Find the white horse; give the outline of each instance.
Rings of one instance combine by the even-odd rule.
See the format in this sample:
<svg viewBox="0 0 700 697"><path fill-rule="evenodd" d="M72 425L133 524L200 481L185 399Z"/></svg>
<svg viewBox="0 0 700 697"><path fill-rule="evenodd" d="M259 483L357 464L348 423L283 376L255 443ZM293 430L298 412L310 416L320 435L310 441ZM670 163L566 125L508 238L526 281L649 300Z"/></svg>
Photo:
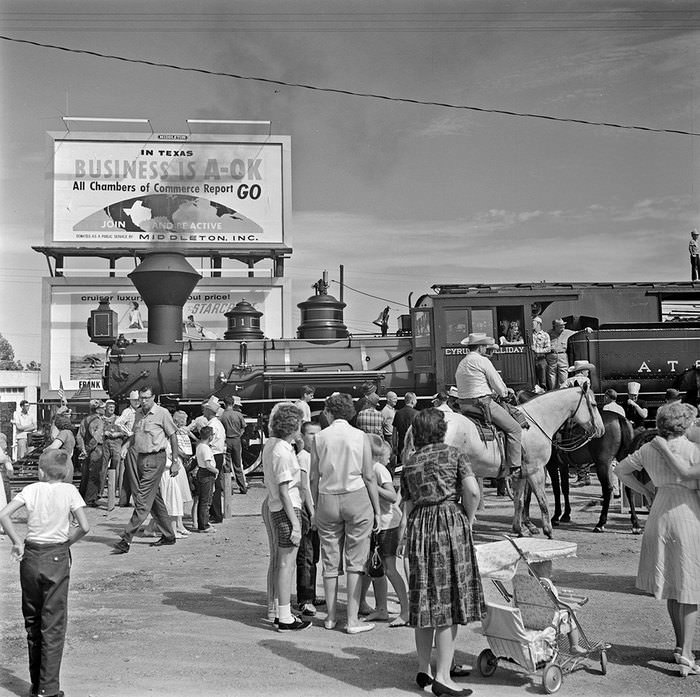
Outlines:
<svg viewBox="0 0 700 697"><path fill-rule="evenodd" d="M519 406L530 423L530 427L522 430L522 476L513 480L514 504L513 533L522 537L523 513L523 499L525 484L529 484L539 503L544 533L551 538L552 528L545 492L545 468L551 454L553 436L570 417L583 428L588 438L601 437L604 432L604 425L593 396L587 385L559 389L544 393ZM445 412L447 427L445 442L458 448L467 455L475 476L485 478L496 478L503 464L503 451L499 441L493 440L484 442L481 438L477 427L471 420L460 414ZM408 435L407 452L413 450L412 437Z"/></svg>

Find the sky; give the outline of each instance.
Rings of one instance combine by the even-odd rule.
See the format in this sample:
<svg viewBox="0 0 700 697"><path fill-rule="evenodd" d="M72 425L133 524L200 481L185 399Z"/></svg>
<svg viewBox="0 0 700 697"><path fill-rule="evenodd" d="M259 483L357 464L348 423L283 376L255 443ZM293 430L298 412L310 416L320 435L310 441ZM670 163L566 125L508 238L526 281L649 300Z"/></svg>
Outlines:
<svg viewBox="0 0 700 697"><path fill-rule="evenodd" d="M687 1L533 0L529 2L420 0L261 0L139 1L1 0L0 36L146 60L396 98L376 99L142 65L0 40L0 332L12 342L17 357L25 361L41 359L41 278L49 273L45 258L30 248L44 243L47 157L46 131L64 131L62 116L149 118L156 132L184 132L187 118L270 120L272 133L291 136L293 209L290 225L293 254L284 269L293 282L294 304L306 299L325 268L334 282L342 263L345 274L345 320L351 332L367 332L384 305L390 305L390 332L397 330L397 316L434 284L547 281L689 281L688 245L690 229L700 226L698 135L653 132L481 112L463 106L700 134L700 6ZM410 104L401 99L436 102L453 106Z"/></svg>

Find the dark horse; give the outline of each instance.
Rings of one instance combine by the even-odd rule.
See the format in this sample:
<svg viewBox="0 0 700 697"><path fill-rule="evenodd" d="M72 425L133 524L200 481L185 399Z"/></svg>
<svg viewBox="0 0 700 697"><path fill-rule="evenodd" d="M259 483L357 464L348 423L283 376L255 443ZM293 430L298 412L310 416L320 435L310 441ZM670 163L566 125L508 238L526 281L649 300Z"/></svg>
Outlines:
<svg viewBox="0 0 700 697"><path fill-rule="evenodd" d="M593 439L581 447L568 452L555 448L547 465L555 499L555 508L552 524L556 526L561 522L569 522L571 511L569 497L569 466L574 465L586 465L592 462L603 492L601 514L593 532L601 533L605 531L613 488L611 481L611 466L613 458L620 461L656 435L655 430L645 431L635 437L631 424L621 415L608 411L601 412L605 430L603 437ZM623 492L629 503L632 528L633 534L641 534L642 530L640 526L632 493L626 486ZM564 509L562 514L560 497L562 493L564 498Z"/></svg>

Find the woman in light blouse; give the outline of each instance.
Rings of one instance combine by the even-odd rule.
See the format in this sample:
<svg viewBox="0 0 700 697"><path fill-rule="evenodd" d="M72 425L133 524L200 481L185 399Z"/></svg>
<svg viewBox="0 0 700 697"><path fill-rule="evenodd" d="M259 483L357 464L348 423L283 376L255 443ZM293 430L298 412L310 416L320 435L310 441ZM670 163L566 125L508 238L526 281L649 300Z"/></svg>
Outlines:
<svg viewBox="0 0 700 697"><path fill-rule="evenodd" d="M633 474L643 469L647 472L656 491L643 537L636 586L666 602L676 640L673 656L680 667L681 676L700 675L700 666L695 661L692 648L700 600L700 499L697 479L700 475L700 449L685 436L697 413L695 407L677 402L664 405L658 409L656 420L659 436L619 463L615 473L623 484L647 496L652 492L650 485L642 485Z"/></svg>

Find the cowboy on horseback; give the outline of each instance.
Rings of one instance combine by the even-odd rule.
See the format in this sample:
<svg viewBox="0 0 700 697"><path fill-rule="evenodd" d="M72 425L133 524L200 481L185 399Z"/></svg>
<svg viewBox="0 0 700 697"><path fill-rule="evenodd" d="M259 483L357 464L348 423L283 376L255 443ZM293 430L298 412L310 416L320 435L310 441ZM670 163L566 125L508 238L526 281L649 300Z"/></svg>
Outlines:
<svg viewBox="0 0 700 697"><path fill-rule="evenodd" d="M501 404L494 399L494 393L497 397L504 398L514 396L513 390L507 387L488 356L488 350L495 346L495 340L484 333L472 333L460 342L467 347L469 352L456 368L455 379L458 395L458 403L462 409L475 406L483 410L494 424L506 434L506 459L510 475L519 476L521 471L522 453L521 447L522 429L520 425Z"/></svg>

